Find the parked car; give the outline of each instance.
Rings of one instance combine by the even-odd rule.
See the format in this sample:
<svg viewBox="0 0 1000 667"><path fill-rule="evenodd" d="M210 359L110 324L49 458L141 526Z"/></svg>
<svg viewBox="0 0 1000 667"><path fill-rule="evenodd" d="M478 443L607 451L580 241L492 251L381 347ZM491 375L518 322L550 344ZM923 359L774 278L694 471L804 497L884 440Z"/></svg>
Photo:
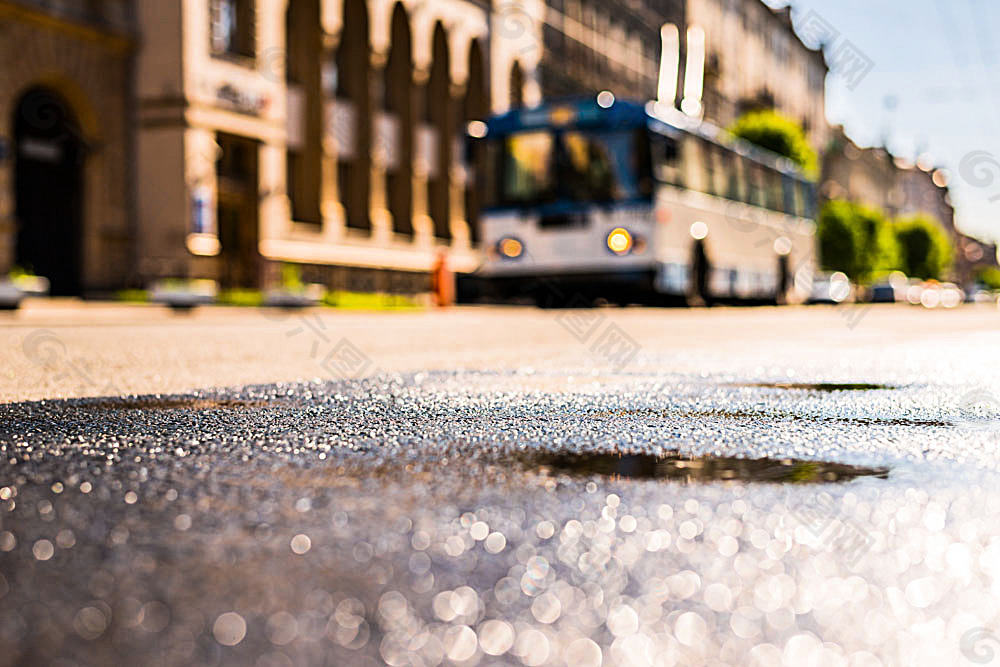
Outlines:
<svg viewBox="0 0 1000 667"><path fill-rule="evenodd" d="M868 295L868 300L873 303L894 303L901 300L901 295L897 293L897 288L887 281L874 284L870 287Z"/></svg>
<svg viewBox="0 0 1000 667"><path fill-rule="evenodd" d="M15 310L19 307L24 295L23 291L16 286L13 282L7 279L0 279L0 310Z"/></svg>
<svg viewBox="0 0 1000 667"><path fill-rule="evenodd" d="M817 274L814 278L808 303L840 304L848 299L852 293L851 283L845 274L841 272L837 272L830 274Z"/></svg>

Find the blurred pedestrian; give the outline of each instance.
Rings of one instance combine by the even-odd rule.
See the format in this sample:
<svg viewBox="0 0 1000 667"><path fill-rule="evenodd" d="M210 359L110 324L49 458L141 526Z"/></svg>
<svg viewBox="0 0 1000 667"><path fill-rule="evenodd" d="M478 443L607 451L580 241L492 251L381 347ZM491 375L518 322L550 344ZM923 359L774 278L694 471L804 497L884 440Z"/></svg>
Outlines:
<svg viewBox="0 0 1000 667"><path fill-rule="evenodd" d="M432 288L434 295L435 302L438 307L448 307L454 303L455 287L455 280L454 275L448 266L447 257L447 250L441 248L438 252L432 273Z"/></svg>

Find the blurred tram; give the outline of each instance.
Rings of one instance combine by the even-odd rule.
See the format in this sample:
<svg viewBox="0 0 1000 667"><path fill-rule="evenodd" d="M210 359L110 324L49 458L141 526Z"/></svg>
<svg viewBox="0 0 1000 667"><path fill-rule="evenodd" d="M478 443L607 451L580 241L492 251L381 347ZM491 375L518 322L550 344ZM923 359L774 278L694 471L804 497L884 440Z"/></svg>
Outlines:
<svg viewBox="0 0 1000 667"><path fill-rule="evenodd" d="M802 302L808 298L815 261L815 187L791 161L751 145L714 126L689 117L668 105L615 100L607 91L595 98L547 103L539 107L515 110L469 126L481 164L483 203L480 221L485 260L476 275L480 287L500 299L532 295L540 305L581 305L598 300L616 303Z"/></svg>

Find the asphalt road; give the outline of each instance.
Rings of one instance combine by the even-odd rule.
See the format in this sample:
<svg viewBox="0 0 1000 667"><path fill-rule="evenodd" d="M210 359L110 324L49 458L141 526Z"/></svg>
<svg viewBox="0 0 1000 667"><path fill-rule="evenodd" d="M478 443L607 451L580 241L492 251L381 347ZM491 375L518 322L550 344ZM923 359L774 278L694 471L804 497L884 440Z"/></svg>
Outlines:
<svg viewBox="0 0 1000 667"><path fill-rule="evenodd" d="M5 364L1 400L0 418L0 664L430 665L435 664L594 665L897 665L989 664L1000 643L1000 379L1000 311L978 307L938 313L908 307L771 309L538 311L523 309L458 309L447 312L285 314L214 308L179 317L154 308L37 304L0 322Z"/></svg>

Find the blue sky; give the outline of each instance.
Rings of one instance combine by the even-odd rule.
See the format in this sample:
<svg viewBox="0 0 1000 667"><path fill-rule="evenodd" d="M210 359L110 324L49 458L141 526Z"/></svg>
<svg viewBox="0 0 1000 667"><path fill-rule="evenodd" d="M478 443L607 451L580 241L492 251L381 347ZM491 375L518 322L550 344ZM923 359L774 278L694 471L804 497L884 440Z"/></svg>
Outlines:
<svg viewBox="0 0 1000 667"><path fill-rule="evenodd" d="M846 78L834 72L827 79L827 116L831 123L844 125L848 135L862 146L881 144L885 138L893 153L912 158L921 153L930 153L936 165L950 169L951 192L960 229L978 237L1000 240L1000 39L1000 2L987 0L793 0L794 17L804 17L811 9L840 34L832 44L833 52L847 39L875 64L871 71L851 89ZM964 157L979 151L979 170L959 170ZM790 4L781 0L767 0L773 7Z"/></svg>

